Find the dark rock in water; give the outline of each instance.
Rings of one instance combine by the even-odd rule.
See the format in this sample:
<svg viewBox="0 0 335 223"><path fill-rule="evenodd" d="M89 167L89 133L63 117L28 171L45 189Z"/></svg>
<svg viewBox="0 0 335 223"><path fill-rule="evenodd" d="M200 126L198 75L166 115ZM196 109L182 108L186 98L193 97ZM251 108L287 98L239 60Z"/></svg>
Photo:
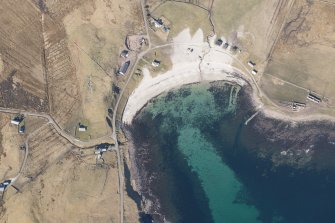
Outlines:
<svg viewBox="0 0 335 223"><path fill-rule="evenodd" d="M150 214L140 213L140 222L143 223L152 223L154 222L152 216Z"/></svg>
<svg viewBox="0 0 335 223"><path fill-rule="evenodd" d="M335 197L335 124L323 122L294 123L271 119L260 115L256 116L247 126L243 123L256 111L249 99L250 90L246 87L241 89L235 102L231 103L231 97L237 93L232 86L217 82L213 84L193 85L166 94L155 99L140 112L130 127L135 149L134 159L141 179L141 193L147 201L146 207L152 215L148 218L148 222L162 222L166 219L172 222L230 222L226 219L240 219L234 222L263 223L331 223L335 222L335 208L333 204ZM237 188L229 187L211 171L211 167L216 167L218 162L223 163L226 179ZM182 150L180 142L186 128L191 128L201 136L202 142L198 141L199 137L194 134L186 138L189 145L186 152ZM214 185L221 185L234 191L218 199L211 194ZM203 166L202 161L207 160L212 148L217 158ZM251 216L249 208L256 210ZM201 155L197 155L198 149L202 149ZM235 105L236 109L225 109ZM235 174L229 175L229 170ZM222 213L217 213L219 207Z"/></svg>

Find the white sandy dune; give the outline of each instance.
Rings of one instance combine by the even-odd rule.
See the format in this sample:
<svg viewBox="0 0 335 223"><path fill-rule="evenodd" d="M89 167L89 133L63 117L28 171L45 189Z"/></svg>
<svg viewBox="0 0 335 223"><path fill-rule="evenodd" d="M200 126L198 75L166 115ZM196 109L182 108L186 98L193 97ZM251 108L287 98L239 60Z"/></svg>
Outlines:
<svg viewBox="0 0 335 223"><path fill-rule="evenodd" d="M130 96L124 111L123 118L123 122L126 124L130 124L137 112L151 99L162 93L181 86L187 84L205 81L225 80L235 82L241 85L246 84L243 80L235 77L231 74L234 70L231 65L233 61L230 55L223 53L211 43L211 48L205 40L203 32L199 29L192 37L189 30L190 29L184 29L173 41L173 51L171 58L173 65L172 69L153 78L148 69L143 69L144 78L139 85ZM191 52L190 47L194 50Z"/></svg>

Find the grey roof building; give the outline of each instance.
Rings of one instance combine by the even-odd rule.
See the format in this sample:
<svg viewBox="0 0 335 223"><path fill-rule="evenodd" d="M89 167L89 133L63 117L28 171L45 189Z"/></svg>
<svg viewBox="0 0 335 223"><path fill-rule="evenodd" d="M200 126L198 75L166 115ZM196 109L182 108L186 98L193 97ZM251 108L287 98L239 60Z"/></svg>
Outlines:
<svg viewBox="0 0 335 223"><path fill-rule="evenodd" d="M159 66L161 62L160 61L155 59L154 61L153 59L152 66L157 67Z"/></svg>
<svg viewBox="0 0 335 223"><path fill-rule="evenodd" d="M126 61L128 62L123 63L120 68L118 72L118 74L123 75L125 75L130 65L130 61Z"/></svg>
<svg viewBox="0 0 335 223"><path fill-rule="evenodd" d="M312 101L316 103L319 103L323 100L321 98L316 95L312 93L309 93L308 97L307 95L307 100L308 98L311 102Z"/></svg>
<svg viewBox="0 0 335 223"><path fill-rule="evenodd" d="M120 55L121 57L126 58L129 56L129 52L127 50L123 50Z"/></svg>
<svg viewBox="0 0 335 223"><path fill-rule="evenodd" d="M223 44L223 40L221 39L217 39L219 40L216 40L215 44L219 46L221 46Z"/></svg>

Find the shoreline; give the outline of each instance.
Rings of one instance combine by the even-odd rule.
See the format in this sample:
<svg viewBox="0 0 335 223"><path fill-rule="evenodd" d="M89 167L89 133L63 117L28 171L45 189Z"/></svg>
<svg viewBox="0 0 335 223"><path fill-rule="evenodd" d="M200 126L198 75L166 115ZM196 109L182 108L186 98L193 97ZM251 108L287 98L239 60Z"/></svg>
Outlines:
<svg viewBox="0 0 335 223"><path fill-rule="evenodd" d="M214 43L209 45L204 39L202 31L198 30L193 37L190 35L189 30L185 30L173 40L177 45L172 45L173 51L171 58L173 65L172 69L162 74L152 77L149 70L145 68L143 70L143 79L138 86L129 97L122 113L122 122L126 130L126 137L131 141L128 150L130 165L130 176L133 189L138 192L142 199L141 209L144 213L153 214L157 210L152 210L152 202L158 202L154 197L156 201L148 200L143 196L141 185L143 184L136 161L134 146L132 140L131 133L127 130L131 125L133 120L142 109L155 98L162 94L172 90L177 89L186 85L220 81L225 81L249 88L248 92L250 103L255 110L259 109L261 115L267 118L291 123L302 122L328 121L335 122L335 118L329 115L315 114L304 114L307 112L302 112L298 114L290 113L285 113L279 109L277 111L275 106L267 105L263 106L262 98L263 94L250 76L239 70L233 66L234 57L225 53L220 52ZM183 46L177 43L186 43L192 44L193 52L188 51L188 45Z"/></svg>
<svg viewBox="0 0 335 223"><path fill-rule="evenodd" d="M157 219L161 220L156 222L162 222L165 217L169 219L170 213L166 211L171 203L167 202L166 197L160 197L160 193L155 190L157 184L158 186L160 181L152 182L156 173L155 168L157 165L150 165L151 162L155 163L157 159L153 155L157 155L157 144L150 144L151 140L156 139L155 134L149 130L158 126L160 122L159 119L153 126L150 120L150 116L142 116L142 112L134 121L133 125L128 127L134 131L128 133L132 134L129 139L129 145L133 145L129 149L132 154L132 166L139 175L132 177L137 177L136 183L138 191L141 196L143 201L141 210ZM276 148L277 152L266 150L270 153L259 151L260 153L267 157L268 162L276 162L279 164L273 166L279 168L284 165L297 169L304 168L305 162L309 162L304 154L313 155L314 153L313 145L317 142L314 139L306 138L305 131L301 131L301 129L309 130L309 134L315 135L315 133L323 135L328 131L325 127L320 133L317 129L325 123L305 123L302 125L294 126L289 124L279 125L280 121L269 118L259 117L255 119L252 129L261 134L268 134L276 145L282 145L281 148ZM243 98L239 108L244 115L240 117L242 121L250 114L256 110L251 100L252 94L250 86L246 86L242 91ZM290 143L286 144L287 135L285 134L286 130L295 132L300 134L292 134L288 139L297 144L304 142L297 150L291 150L291 146L285 147L284 145L291 145ZM274 131L279 130L280 135L274 135L270 130L278 126ZM305 124L308 126L316 126L316 132L310 133L314 129L306 128ZM299 141L294 140L295 137L301 138L300 132L305 138ZM208 85L217 86L221 86L221 84L216 85L216 81ZM282 155L282 151L293 155ZM216 93L217 97L220 97L221 93ZM167 97L164 93L161 97ZM142 119L143 117L148 117L149 119ZM246 128L243 124L240 128ZM219 83L226 83L224 80ZM286 142L283 144L277 143L280 142ZM196 84L195 87L202 85ZM300 129L299 133L296 129ZM142 123L137 121L142 120ZM152 150L156 152L149 152ZM277 159L273 161L272 158ZM158 99L152 99L155 101Z"/></svg>
<svg viewBox="0 0 335 223"><path fill-rule="evenodd" d="M226 81L235 83L243 87L247 85L251 86L251 100L255 108L262 106L261 112L265 117L291 122L307 122L325 120L335 122L335 117L324 114L306 114L306 112L301 112L298 114L292 113L286 114L278 108L276 111L273 106L265 105L264 107L260 94L267 98L258 88L250 76L246 74L232 65L236 58L220 50L220 47L215 46L213 37L210 43L206 42L202 32L200 28L192 37L187 28L174 39L173 51L171 58L173 65L172 69L153 78L147 68L143 68L143 79L138 86L129 97L122 114L122 122L127 125L130 125L133 119L140 110L149 102L154 98L168 91L179 88L185 85L205 82L222 81ZM193 47L190 53L188 45L179 44L187 42Z"/></svg>

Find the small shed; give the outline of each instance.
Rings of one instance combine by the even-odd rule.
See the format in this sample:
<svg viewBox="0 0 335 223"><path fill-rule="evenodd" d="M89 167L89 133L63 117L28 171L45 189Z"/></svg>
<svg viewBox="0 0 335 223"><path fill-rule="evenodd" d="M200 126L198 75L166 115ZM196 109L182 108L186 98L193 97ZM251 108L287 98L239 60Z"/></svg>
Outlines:
<svg viewBox="0 0 335 223"><path fill-rule="evenodd" d="M152 61L152 66L157 67L159 66L161 62L160 61L155 59L155 60Z"/></svg>
<svg viewBox="0 0 335 223"><path fill-rule="evenodd" d="M79 126L78 131L81 132L86 132L88 128L88 127L82 124L79 124Z"/></svg>
<svg viewBox="0 0 335 223"><path fill-rule="evenodd" d="M235 45L231 47L231 51L234 52L235 52L239 49L238 46Z"/></svg>
<svg viewBox="0 0 335 223"><path fill-rule="evenodd" d="M126 61L128 62L123 63L120 68L118 72L118 74L123 75L125 75L129 67L130 63L130 61Z"/></svg>
<svg viewBox="0 0 335 223"><path fill-rule="evenodd" d="M219 40L216 40L215 44L219 46L221 46L223 44L223 40L221 39L217 39Z"/></svg>
<svg viewBox="0 0 335 223"><path fill-rule="evenodd" d="M161 28L163 26L163 22L162 19L157 18L159 19L157 19L153 18L153 23L156 28Z"/></svg>
<svg viewBox="0 0 335 223"><path fill-rule="evenodd" d="M19 126L18 132L21 134L24 134L25 132L25 125L20 125L22 126Z"/></svg>
<svg viewBox="0 0 335 223"><path fill-rule="evenodd" d="M259 72L258 71L254 69L250 72L254 75L255 75Z"/></svg>
<svg viewBox="0 0 335 223"><path fill-rule="evenodd" d="M248 61L248 65L253 68L256 64L254 62L250 61Z"/></svg>
<svg viewBox="0 0 335 223"><path fill-rule="evenodd" d="M230 45L226 42L223 46L224 49L227 49L229 46Z"/></svg>
<svg viewBox="0 0 335 223"><path fill-rule="evenodd" d="M129 51L127 50L123 50L120 55L120 56L124 58L128 58L129 54Z"/></svg>
<svg viewBox="0 0 335 223"><path fill-rule="evenodd" d="M18 125L23 121L24 117L21 115L19 115L15 117L11 120L11 124Z"/></svg>
<svg viewBox="0 0 335 223"><path fill-rule="evenodd" d="M170 30L170 28L165 26L164 25L163 29L162 29L164 33L168 33Z"/></svg>

